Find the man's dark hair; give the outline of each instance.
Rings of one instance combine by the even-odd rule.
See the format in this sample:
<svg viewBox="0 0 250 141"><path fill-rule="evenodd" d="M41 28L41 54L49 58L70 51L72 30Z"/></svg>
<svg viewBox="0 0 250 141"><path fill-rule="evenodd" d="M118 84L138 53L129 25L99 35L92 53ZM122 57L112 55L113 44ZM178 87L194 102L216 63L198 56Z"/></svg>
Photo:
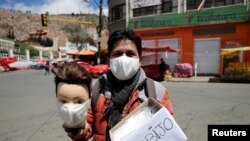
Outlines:
<svg viewBox="0 0 250 141"><path fill-rule="evenodd" d="M141 38L135 34L133 30L125 29L123 30L118 30L112 33L109 38L108 43L108 54L110 57L110 54L114 46L114 45L118 40L127 39L133 42L136 46L139 56L141 57L142 46L141 42Z"/></svg>

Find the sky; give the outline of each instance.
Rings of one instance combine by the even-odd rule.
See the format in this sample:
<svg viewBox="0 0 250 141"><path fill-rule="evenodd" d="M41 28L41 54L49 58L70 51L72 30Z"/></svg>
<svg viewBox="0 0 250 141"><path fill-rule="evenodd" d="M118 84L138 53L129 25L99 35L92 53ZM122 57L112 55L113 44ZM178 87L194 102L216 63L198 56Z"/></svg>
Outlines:
<svg viewBox="0 0 250 141"><path fill-rule="evenodd" d="M62 14L81 13L94 13L99 14L99 0L0 0L0 8L10 9L15 10L19 10L24 12L29 11L33 13L38 13L38 14L49 12L49 14ZM104 15L108 15L107 0L103 0L103 11Z"/></svg>

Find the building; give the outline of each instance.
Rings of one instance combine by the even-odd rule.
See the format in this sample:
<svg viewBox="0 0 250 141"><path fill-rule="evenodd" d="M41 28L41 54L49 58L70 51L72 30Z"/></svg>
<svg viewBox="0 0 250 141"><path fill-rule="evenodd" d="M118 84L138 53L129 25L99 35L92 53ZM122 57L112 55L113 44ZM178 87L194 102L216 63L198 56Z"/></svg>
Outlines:
<svg viewBox="0 0 250 141"><path fill-rule="evenodd" d="M110 34L112 34L112 32L118 29L121 29L126 27L126 20L130 19L127 17L126 19L126 15L127 13L128 15L128 11L126 14L126 7L127 9L126 4L128 0L108 0L109 13L109 17L108 21L109 21L108 29Z"/></svg>
<svg viewBox="0 0 250 141"><path fill-rule="evenodd" d="M7 50L15 48L14 47L14 43L15 45L14 41L3 39L0 38L0 49L6 49Z"/></svg>
<svg viewBox="0 0 250 141"><path fill-rule="evenodd" d="M157 53L145 54L142 60L142 64L146 64L159 63L159 59L162 58L169 64L172 71L176 63L189 63L194 66L197 62L197 73L201 75L222 75L229 61L242 62L250 62L250 51L241 51L225 56L221 56L221 49L243 47L250 46L250 18L249 10L250 4L249 0L127 0L121 1L109 0L109 26L112 33L114 29L127 27L134 30L142 39L143 47L159 48L169 46L175 49L179 49L180 53Z"/></svg>

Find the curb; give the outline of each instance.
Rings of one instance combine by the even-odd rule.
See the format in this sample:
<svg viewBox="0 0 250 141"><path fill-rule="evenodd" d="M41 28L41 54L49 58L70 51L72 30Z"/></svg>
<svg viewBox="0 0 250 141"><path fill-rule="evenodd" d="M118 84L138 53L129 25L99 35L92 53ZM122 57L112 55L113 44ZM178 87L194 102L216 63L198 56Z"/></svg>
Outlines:
<svg viewBox="0 0 250 141"><path fill-rule="evenodd" d="M211 77L191 77L189 78L170 78L170 80L165 80L168 82L189 82L200 83L204 83L217 82L221 82L220 79L221 78Z"/></svg>

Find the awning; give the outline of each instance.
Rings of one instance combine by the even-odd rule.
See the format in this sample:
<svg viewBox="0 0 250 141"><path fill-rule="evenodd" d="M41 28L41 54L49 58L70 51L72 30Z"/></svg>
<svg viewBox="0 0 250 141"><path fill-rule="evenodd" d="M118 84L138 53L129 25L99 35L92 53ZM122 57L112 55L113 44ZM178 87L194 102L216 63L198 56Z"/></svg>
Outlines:
<svg viewBox="0 0 250 141"><path fill-rule="evenodd" d="M149 52L179 52L179 50L177 49L172 48L168 46L166 47L159 47L155 48L145 47L142 48L142 51Z"/></svg>
<svg viewBox="0 0 250 141"><path fill-rule="evenodd" d="M90 50L88 51L84 50L86 51L82 51L78 52L79 51L71 52L67 52L68 55L95 55L96 52Z"/></svg>
<svg viewBox="0 0 250 141"><path fill-rule="evenodd" d="M221 55L228 55L238 51L250 51L250 47L238 47L234 48L227 48L221 49Z"/></svg>

